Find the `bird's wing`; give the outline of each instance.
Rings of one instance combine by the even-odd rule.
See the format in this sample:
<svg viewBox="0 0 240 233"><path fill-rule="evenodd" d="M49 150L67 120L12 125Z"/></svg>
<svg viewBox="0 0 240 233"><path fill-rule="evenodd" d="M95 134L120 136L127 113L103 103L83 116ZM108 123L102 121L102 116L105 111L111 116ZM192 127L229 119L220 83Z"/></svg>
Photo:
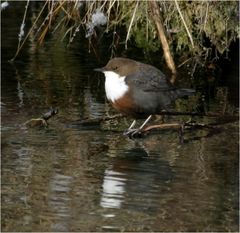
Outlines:
<svg viewBox="0 0 240 233"><path fill-rule="evenodd" d="M126 83L130 85L134 85L135 87L140 89L146 92L152 92L165 91L174 90L175 88L167 79L166 77L161 71L154 67L149 65L147 65L143 67L139 67L139 71L131 74L126 77Z"/></svg>

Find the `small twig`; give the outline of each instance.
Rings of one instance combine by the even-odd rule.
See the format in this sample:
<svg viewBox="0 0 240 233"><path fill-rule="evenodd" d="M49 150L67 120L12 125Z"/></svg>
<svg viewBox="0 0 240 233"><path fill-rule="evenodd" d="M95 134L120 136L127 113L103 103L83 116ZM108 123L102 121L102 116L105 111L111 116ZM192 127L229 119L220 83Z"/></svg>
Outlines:
<svg viewBox="0 0 240 233"><path fill-rule="evenodd" d="M25 10L22 22L20 29L19 35L19 39L18 48L19 46L21 41L23 36L24 36L24 30L26 18L27 13L29 4L29 0L28 0L25 7Z"/></svg>
<svg viewBox="0 0 240 233"><path fill-rule="evenodd" d="M148 133L152 130L157 129L157 130L168 129L174 129L178 130L179 134L179 139L181 144L182 143L184 142L184 130L187 129L205 129L203 128L210 129L215 129L214 125L201 123L191 122L187 122L185 123L176 123L162 124L152 125L145 128L137 135L138 137L144 134Z"/></svg>
<svg viewBox="0 0 240 233"><path fill-rule="evenodd" d="M194 129L192 128L199 129L216 129L216 126L222 125L224 124L233 122L238 120L238 117L234 117L233 115L232 117L228 116L231 118L225 119L218 118L218 122L214 122L205 124L206 123L189 122L179 123L175 123L159 124L151 125L147 127L142 130L142 133L145 133L151 130L156 129L181 129L182 127L183 131L185 129Z"/></svg>
<svg viewBox="0 0 240 233"><path fill-rule="evenodd" d="M188 58L188 59L184 61L180 64L176 67L179 68L189 61L190 60L193 58Z"/></svg>
<svg viewBox="0 0 240 233"><path fill-rule="evenodd" d="M163 111L155 115L171 115L176 116L180 115L193 116L201 116L214 117L218 117L223 115L219 113L220 114L216 113L210 113L212 112L207 113L191 112L175 112Z"/></svg>
<svg viewBox="0 0 240 233"><path fill-rule="evenodd" d="M110 6L109 6L107 11L108 17L108 23L109 21L111 10L116 1L117 0L114 0L109 2ZM107 1L104 3L103 4L100 9L103 9L104 6Z"/></svg>
<svg viewBox="0 0 240 233"><path fill-rule="evenodd" d="M24 30L26 18L28 8L29 4L29 0L28 0L25 7L25 10L22 22L20 28L19 37L17 51L17 54L19 50L20 50L22 38L24 35Z"/></svg>
<svg viewBox="0 0 240 233"><path fill-rule="evenodd" d="M193 48L194 48L194 43L192 37L185 21L179 6L178 1L179 0L175 0L175 4L179 14L182 20L187 33Z"/></svg>
<svg viewBox="0 0 240 233"><path fill-rule="evenodd" d="M143 129L142 133L144 133L154 129L170 129L168 128L175 129L180 129L182 125L183 124L177 123L170 123L166 124L163 124L151 125Z"/></svg>
<svg viewBox="0 0 240 233"><path fill-rule="evenodd" d="M13 62L16 58L18 56L19 52L25 43L30 34L33 30L35 26L35 25L42 14L44 9L48 2L46 1L39 14L38 15L31 28L28 32L23 41L22 44L19 44L16 52L14 56L10 61Z"/></svg>
<svg viewBox="0 0 240 233"><path fill-rule="evenodd" d="M210 124L199 123L193 122L187 122L185 123L173 123L161 124L151 125L143 129L142 133L144 133L154 129L184 129L201 128L213 128L214 126Z"/></svg>
<svg viewBox="0 0 240 233"><path fill-rule="evenodd" d="M205 16L203 29L205 32L205 29L207 21L208 14L209 6L209 2L207 2L207 5L206 14Z"/></svg>
<svg viewBox="0 0 240 233"><path fill-rule="evenodd" d="M130 23L127 34L125 42L125 49L127 49L127 42L129 39L130 33L133 23L135 16L139 1L138 0L134 9L134 10Z"/></svg>

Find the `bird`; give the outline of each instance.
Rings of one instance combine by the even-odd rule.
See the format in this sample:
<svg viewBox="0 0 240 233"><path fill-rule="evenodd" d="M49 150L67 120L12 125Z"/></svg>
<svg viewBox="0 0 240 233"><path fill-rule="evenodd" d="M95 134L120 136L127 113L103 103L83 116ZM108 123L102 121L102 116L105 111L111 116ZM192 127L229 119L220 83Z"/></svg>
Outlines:
<svg viewBox="0 0 240 233"><path fill-rule="evenodd" d="M134 118L134 120L128 129L123 134L133 137L140 132L149 121L154 114L158 114L163 111L167 111L169 107L176 99L194 94L196 90L185 88L178 88L171 84L164 73L155 67L151 65L136 61L132 59L120 57L114 57L103 67L94 69L95 71L102 72L105 76L105 90L107 98L116 110L123 114ZM144 122L139 128L135 129L134 128L137 119L146 119Z"/></svg>

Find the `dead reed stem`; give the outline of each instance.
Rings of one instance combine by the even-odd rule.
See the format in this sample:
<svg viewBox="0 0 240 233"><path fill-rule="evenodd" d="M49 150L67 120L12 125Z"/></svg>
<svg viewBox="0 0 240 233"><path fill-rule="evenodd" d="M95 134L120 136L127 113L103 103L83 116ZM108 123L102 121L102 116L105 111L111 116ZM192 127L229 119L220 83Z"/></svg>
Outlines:
<svg viewBox="0 0 240 233"><path fill-rule="evenodd" d="M186 30L187 34L189 38L193 49L194 49L194 44L191 33L190 32L185 21L179 6L178 1L179 0L175 0L175 4L178 12L183 23Z"/></svg>
<svg viewBox="0 0 240 233"><path fill-rule="evenodd" d="M157 1L150 1L148 2L151 10L153 19L155 23L158 33L159 38L161 42L164 53L164 56L168 67L171 71L172 73L172 77L170 81L172 83L174 83L176 79L176 67L172 56L170 50L167 38L165 32L160 13L158 3L157 5Z"/></svg>

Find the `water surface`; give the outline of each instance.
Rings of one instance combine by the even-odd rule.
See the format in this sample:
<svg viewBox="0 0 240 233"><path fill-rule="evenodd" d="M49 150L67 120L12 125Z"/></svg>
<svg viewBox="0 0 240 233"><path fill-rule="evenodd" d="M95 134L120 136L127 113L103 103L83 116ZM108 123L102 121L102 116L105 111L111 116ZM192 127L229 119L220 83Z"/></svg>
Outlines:
<svg viewBox="0 0 240 233"><path fill-rule="evenodd" d="M2 31L2 141L1 145L2 159L2 231L175 231L238 231L238 122L235 121L220 125L210 134L207 130L187 132L185 136L186 142L180 145L177 132L167 130L153 133L142 139L131 140L123 136L121 127L117 125L109 130L109 123L102 127L97 124L83 125L79 123L80 119L101 117L114 112L106 100L104 90L104 79L93 72L93 68L97 67L101 64L92 53L88 53L87 44L83 45L81 41L77 41L67 49L65 43L57 40L58 35L52 35L43 47L36 47L35 43L29 41L14 64L8 62L15 52L21 16L19 13L19 20L6 16L22 9L17 7L11 7L3 12ZM22 125L27 120L41 116L51 106L57 106L60 114L50 119L48 128L27 128ZM212 100L216 109L221 107ZM209 121L204 117L201 121Z"/></svg>

